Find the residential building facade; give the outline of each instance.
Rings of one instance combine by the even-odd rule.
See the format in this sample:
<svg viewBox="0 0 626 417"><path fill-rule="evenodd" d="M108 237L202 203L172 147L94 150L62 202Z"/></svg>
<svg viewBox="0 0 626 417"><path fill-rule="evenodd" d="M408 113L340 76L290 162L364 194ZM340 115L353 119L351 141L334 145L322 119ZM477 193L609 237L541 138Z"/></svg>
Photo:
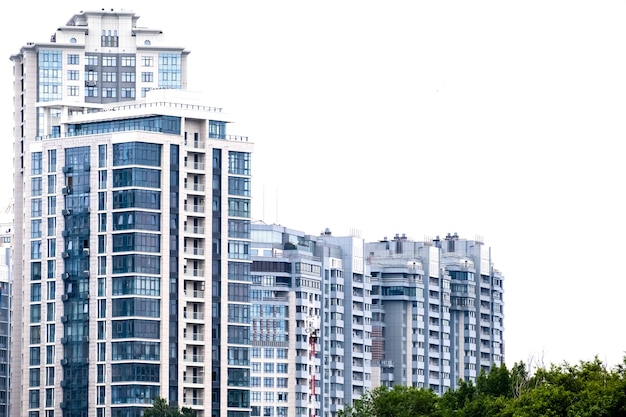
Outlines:
<svg viewBox="0 0 626 417"><path fill-rule="evenodd" d="M277 225L252 224L252 280L251 299L253 311L251 318L253 324L251 360L251 403L253 416L288 416L307 417L314 416L335 417L345 404L351 404L371 387L371 288L369 272L363 256L363 240L357 237L335 237L328 230L317 237Z"/></svg>
<svg viewBox="0 0 626 417"><path fill-rule="evenodd" d="M11 254L13 211L13 204L11 200L6 206L5 210L0 215L0 417L6 417L10 416L10 371L12 312L12 275Z"/></svg>
<svg viewBox="0 0 626 417"><path fill-rule="evenodd" d="M456 234L447 236L443 241L438 238L423 242L412 241L404 235L365 244L372 273L373 323L373 370L377 384L392 386L397 384L428 388L440 394L456 387L459 380L474 381L482 369L486 371L503 363L503 275L494 268L490 250L480 240L460 239Z"/></svg>
<svg viewBox="0 0 626 417"><path fill-rule="evenodd" d="M196 410L198 416L248 417L250 413L249 365L222 359L249 356L251 324L233 321L228 313L249 310L250 265L251 144L246 137L227 135L228 116L220 108L207 106L200 95L186 91L186 50L163 44L162 31L137 27L138 16L130 11L103 10L77 13L51 37L50 42L26 44L14 57L15 115L15 174L14 195L16 216L13 231L13 349L11 381L11 415L34 417L139 417L157 396Z"/></svg>

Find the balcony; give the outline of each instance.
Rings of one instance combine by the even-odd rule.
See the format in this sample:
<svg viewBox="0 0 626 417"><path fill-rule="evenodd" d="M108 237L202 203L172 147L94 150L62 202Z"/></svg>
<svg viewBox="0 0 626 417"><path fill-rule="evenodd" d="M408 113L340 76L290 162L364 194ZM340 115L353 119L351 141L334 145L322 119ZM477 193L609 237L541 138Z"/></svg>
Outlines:
<svg viewBox="0 0 626 417"><path fill-rule="evenodd" d="M198 280L203 281L205 280L204 269L191 269L193 270L188 270L183 272L183 276L185 280Z"/></svg>
<svg viewBox="0 0 626 417"><path fill-rule="evenodd" d="M196 183L186 183L184 187L185 190L193 192L197 192L204 193L205 191L205 186L204 184Z"/></svg>
<svg viewBox="0 0 626 417"><path fill-rule="evenodd" d="M199 170L204 171L205 169L205 164L204 162L190 161L186 161L184 165L187 168L191 170Z"/></svg>
<svg viewBox="0 0 626 417"><path fill-rule="evenodd" d="M204 313L202 312L186 312L185 314L185 318L189 319L187 320L203 321L204 319Z"/></svg>
<svg viewBox="0 0 626 417"><path fill-rule="evenodd" d="M204 334L197 332L199 333L191 333L184 335L183 339L185 342L192 343L192 344L196 342L204 342Z"/></svg>
<svg viewBox="0 0 626 417"><path fill-rule="evenodd" d="M198 204L196 205L186 204L184 205L184 209L186 212L193 213L205 213L205 206L203 205Z"/></svg>
<svg viewBox="0 0 626 417"><path fill-rule="evenodd" d="M205 291L201 290L185 290L184 292L185 296L189 299L196 299L204 301L205 295Z"/></svg>
<svg viewBox="0 0 626 417"><path fill-rule="evenodd" d="M201 385L204 384L204 377L202 376L186 376L183 378L183 382L187 384L197 384Z"/></svg>
<svg viewBox="0 0 626 417"><path fill-rule="evenodd" d="M186 362L197 363L203 363L204 361L204 355L198 354L185 354L183 358L183 359Z"/></svg>
<svg viewBox="0 0 626 417"><path fill-rule="evenodd" d="M202 406L204 405L204 401L203 399L198 397L193 397L195 398L184 398L182 404L182 406L187 407Z"/></svg>
<svg viewBox="0 0 626 417"><path fill-rule="evenodd" d="M207 143L203 140L185 140L184 145L189 148L201 150L205 150L206 144Z"/></svg>
<svg viewBox="0 0 626 417"><path fill-rule="evenodd" d="M205 228L202 226L195 226L187 225L183 228L186 233L200 235L204 235L205 231Z"/></svg>
<svg viewBox="0 0 626 417"><path fill-rule="evenodd" d="M190 256L204 256L205 253L204 248L196 247L185 247L183 251L184 254Z"/></svg>

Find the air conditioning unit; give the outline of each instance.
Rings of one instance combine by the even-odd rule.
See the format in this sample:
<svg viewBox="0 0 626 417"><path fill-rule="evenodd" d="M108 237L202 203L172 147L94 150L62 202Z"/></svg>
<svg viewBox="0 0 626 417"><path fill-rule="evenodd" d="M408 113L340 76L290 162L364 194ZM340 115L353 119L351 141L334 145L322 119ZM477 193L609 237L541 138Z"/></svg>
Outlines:
<svg viewBox="0 0 626 417"><path fill-rule="evenodd" d="M64 216L68 216L72 214L72 210L70 209L63 209L62 211L62 215Z"/></svg>
<svg viewBox="0 0 626 417"><path fill-rule="evenodd" d="M67 316L62 316L61 318L61 322L64 323L66 323L68 320Z"/></svg>
<svg viewBox="0 0 626 417"><path fill-rule="evenodd" d="M65 272L62 274L62 278L64 279L68 279L70 278L70 274L69 272Z"/></svg>
<svg viewBox="0 0 626 417"><path fill-rule="evenodd" d="M69 252L63 252L62 255L63 258L69 258L70 255Z"/></svg>
<svg viewBox="0 0 626 417"><path fill-rule="evenodd" d="M63 294L61 298L63 302L64 301L68 301L69 297L69 295L67 294Z"/></svg>
<svg viewBox="0 0 626 417"><path fill-rule="evenodd" d="M61 365L65 365L64 366L68 364L68 360L64 358L61 361ZM62 402L61 404L63 404Z"/></svg>
<svg viewBox="0 0 626 417"><path fill-rule="evenodd" d="M84 248L83 251L83 256L89 256L90 252L89 248Z"/></svg>
<svg viewBox="0 0 626 417"><path fill-rule="evenodd" d="M65 173L71 173L72 171L72 167L68 166L66 166L62 168L62 172Z"/></svg>

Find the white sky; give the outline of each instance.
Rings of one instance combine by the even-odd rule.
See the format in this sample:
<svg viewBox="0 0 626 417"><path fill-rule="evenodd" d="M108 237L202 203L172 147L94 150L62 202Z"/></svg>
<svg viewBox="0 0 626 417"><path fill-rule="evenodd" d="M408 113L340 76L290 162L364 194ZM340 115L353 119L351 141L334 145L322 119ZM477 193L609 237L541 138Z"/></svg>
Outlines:
<svg viewBox="0 0 626 417"><path fill-rule="evenodd" d="M5 200L11 195L12 85L10 56L28 41L47 41L54 31L82 9L121 8L137 12L140 26L162 28L169 42L190 49L188 89L206 92L211 105L223 106L236 120L229 133L247 135L255 143L254 170L254 218L316 234L328 227L336 234L348 234L352 228L360 229L368 241L403 233L415 239L455 232L470 239L480 234L492 249L496 267L505 274L505 338L507 364L537 356L546 363L592 359L596 355L610 364L620 363L626 347L626 334L621 320L625 286L622 268L625 205L623 195L624 166L620 142L625 137L626 83L626 3L619 1L587 2L567 0L487 1L249 1L103 2L65 1L21 1L7 6L1 31L0 124L5 139L0 146L0 199Z"/></svg>

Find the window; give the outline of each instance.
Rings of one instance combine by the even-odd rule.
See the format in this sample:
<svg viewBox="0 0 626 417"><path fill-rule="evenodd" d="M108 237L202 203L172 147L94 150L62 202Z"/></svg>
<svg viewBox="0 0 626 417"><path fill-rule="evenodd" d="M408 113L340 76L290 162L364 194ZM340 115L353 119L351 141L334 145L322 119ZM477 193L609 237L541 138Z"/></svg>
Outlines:
<svg viewBox="0 0 626 417"><path fill-rule="evenodd" d="M31 200L31 216L34 217L41 217L42 215L42 202L41 198L35 198Z"/></svg>
<svg viewBox="0 0 626 417"><path fill-rule="evenodd" d="M123 72L121 75L121 81L123 82L134 83L135 81L135 73L133 72Z"/></svg>
<svg viewBox="0 0 626 417"><path fill-rule="evenodd" d="M98 97L98 89L95 87L86 87L85 90L85 96L88 97Z"/></svg>
<svg viewBox="0 0 626 417"><path fill-rule="evenodd" d="M141 76L142 76L141 82L152 82L154 81L153 76L153 72L142 72Z"/></svg>
<svg viewBox="0 0 626 417"><path fill-rule="evenodd" d="M56 175L48 175L48 191L46 191L50 194L54 194L55 193L56 183Z"/></svg>
<svg viewBox="0 0 626 417"><path fill-rule="evenodd" d="M150 56L146 56L142 57L142 66L147 67L151 67L153 66L154 58Z"/></svg>
<svg viewBox="0 0 626 417"><path fill-rule="evenodd" d="M126 67L134 67L135 65L135 57L133 56L125 56L121 57L121 66Z"/></svg>
<svg viewBox="0 0 626 417"><path fill-rule="evenodd" d="M103 56L102 59L102 66L109 67L116 67L117 65L117 57L115 56Z"/></svg>
<svg viewBox="0 0 626 417"><path fill-rule="evenodd" d="M116 93L116 88L111 87L107 87L102 89L102 96L106 98L115 98L117 94Z"/></svg>
<svg viewBox="0 0 626 417"><path fill-rule="evenodd" d="M49 215L53 215L56 214L56 198L55 196L52 196L48 197L48 213Z"/></svg>
<svg viewBox="0 0 626 417"><path fill-rule="evenodd" d="M77 70L68 70L67 75L67 79L70 80L79 80L79 71Z"/></svg>
<svg viewBox="0 0 626 417"><path fill-rule="evenodd" d="M33 152L31 155L31 164L32 162L31 170L31 174L34 175L38 175L42 174L42 152Z"/></svg>
<svg viewBox="0 0 626 417"><path fill-rule="evenodd" d="M41 238L42 234L41 227L41 219L37 219L35 220L31 220L31 238Z"/></svg>
<svg viewBox="0 0 626 417"><path fill-rule="evenodd" d="M79 94L79 86L68 86L68 96L78 96Z"/></svg>
<svg viewBox="0 0 626 417"><path fill-rule="evenodd" d="M69 54L67 57L67 64L70 65L79 65L79 55L77 54Z"/></svg>
<svg viewBox="0 0 626 417"><path fill-rule="evenodd" d="M48 150L48 172L55 172L57 163L56 156L56 150L52 149L54 150Z"/></svg>
<svg viewBox="0 0 626 417"><path fill-rule="evenodd" d="M134 98L135 96L135 88L123 87L121 89L121 97L124 98Z"/></svg>
<svg viewBox="0 0 626 417"><path fill-rule="evenodd" d="M117 73L115 72L103 72L102 75L102 81L105 82L117 82ZM93 81L97 81L97 73L92 73L95 74L95 80Z"/></svg>

